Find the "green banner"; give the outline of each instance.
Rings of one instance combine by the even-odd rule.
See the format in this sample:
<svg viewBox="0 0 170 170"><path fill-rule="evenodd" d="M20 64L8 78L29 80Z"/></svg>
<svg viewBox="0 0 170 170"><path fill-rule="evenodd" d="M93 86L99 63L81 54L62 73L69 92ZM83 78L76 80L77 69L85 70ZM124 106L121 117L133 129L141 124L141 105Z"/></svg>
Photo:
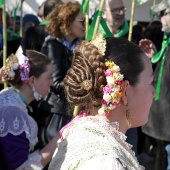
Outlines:
<svg viewBox="0 0 170 170"><path fill-rule="evenodd" d="M164 69L165 61L165 60L167 56L166 57L165 52L168 46L170 46L170 37L169 39L165 33L164 35L164 39L162 43L162 46L161 51L160 51L152 57L151 61L152 63L156 63L161 60L162 60L161 63L161 64L158 77L157 82L156 88L156 92L155 101L158 100L159 100L160 96L161 88L162 77Z"/></svg>
<svg viewBox="0 0 170 170"><path fill-rule="evenodd" d="M1 7L4 3L4 0L0 0L0 5Z"/></svg>
<svg viewBox="0 0 170 170"><path fill-rule="evenodd" d="M94 15L94 19L92 21L91 25L89 27L87 39L88 41L92 39L93 35L96 22L98 16L102 17L101 18L101 19L98 30L97 32L101 31L103 32L103 36L106 38L109 37L113 37L113 35L110 31L104 19L101 15L102 14L101 11L98 10Z"/></svg>
<svg viewBox="0 0 170 170"><path fill-rule="evenodd" d="M87 14L88 4L89 4L89 0L83 0L82 4L81 5L80 10L83 14Z"/></svg>

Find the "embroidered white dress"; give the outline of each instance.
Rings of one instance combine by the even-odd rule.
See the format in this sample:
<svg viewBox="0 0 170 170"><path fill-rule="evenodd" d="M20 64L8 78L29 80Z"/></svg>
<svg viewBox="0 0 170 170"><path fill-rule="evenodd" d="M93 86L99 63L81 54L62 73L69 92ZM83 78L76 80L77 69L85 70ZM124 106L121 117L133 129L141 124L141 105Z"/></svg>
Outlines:
<svg viewBox="0 0 170 170"><path fill-rule="evenodd" d="M124 170L128 169L129 170L143 170L145 167L140 166L129 144L125 142L127 136L118 131L119 126L117 122L110 123L102 116L89 116L81 118L77 121L73 123L70 127L64 130L63 136L64 140L58 142L58 149L56 149L49 167L49 170Z"/></svg>
<svg viewBox="0 0 170 170"><path fill-rule="evenodd" d="M36 123L32 117L28 115L28 112L26 106L22 101L17 93L15 93L14 88L10 87L5 89L0 92L0 138L3 138L10 133L11 134L17 137L19 135L25 132L26 136L26 137L29 141L29 145L28 148L30 148L30 152L33 149L38 140L37 135L38 128ZM28 159L19 167L18 166L17 170L24 170L22 169L31 170L41 170L43 167L41 163L41 157L38 152L38 151L35 152L28 155Z"/></svg>

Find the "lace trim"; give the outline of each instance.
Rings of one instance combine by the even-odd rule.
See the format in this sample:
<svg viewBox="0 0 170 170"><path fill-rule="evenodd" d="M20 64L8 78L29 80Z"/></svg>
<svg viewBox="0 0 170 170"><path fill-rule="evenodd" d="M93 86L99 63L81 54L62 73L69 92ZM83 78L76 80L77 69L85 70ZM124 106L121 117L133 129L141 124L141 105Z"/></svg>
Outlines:
<svg viewBox="0 0 170 170"><path fill-rule="evenodd" d="M27 137L30 143L30 150L32 150L38 140L37 135L38 128L36 123L33 118L28 115L28 112L25 105L24 104L15 92L13 88L8 88L0 92L0 137L3 137L10 133L16 136L19 135L24 132L26 133L26 137Z"/></svg>
<svg viewBox="0 0 170 170"><path fill-rule="evenodd" d="M28 156L28 160L24 162L21 166L16 169L17 170L42 170L43 168L43 166L41 162L42 157L41 156L37 150L36 152L34 152Z"/></svg>
<svg viewBox="0 0 170 170"><path fill-rule="evenodd" d="M89 116L84 118L81 118L70 127L67 132L64 132L65 138L64 142L59 143L58 151L56 155L53 159L50 165L51 169L72 169L76 170L85 162L93 158L98 157L102 157L104 161L108 156L114 159L119 159L123 167L124 167L130 170L140 170L145 169L139 165L134 153L131 149L131 145L126 142L126 136L118 131L120 125L116 122L110 123L103 120L103 116L99 117L93 117Z"/></svg>

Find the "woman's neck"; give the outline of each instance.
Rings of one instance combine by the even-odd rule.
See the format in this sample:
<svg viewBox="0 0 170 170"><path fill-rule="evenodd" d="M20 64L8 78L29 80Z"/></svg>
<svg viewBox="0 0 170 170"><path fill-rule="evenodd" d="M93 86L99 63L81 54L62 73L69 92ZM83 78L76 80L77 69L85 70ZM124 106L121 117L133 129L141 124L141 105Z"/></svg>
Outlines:
<svg viewBox="0 0 170 170"><path fill-rule="evenodd" d="M26 105L26 102L28 106L34 99L32 90L28 87L28 86L24 85L19 88L15 88L18 93L24 98L20 100L24 100L23 101ZM25 99L25 103L24 101Z"/></svg>
<svg viewBox="0 0 170 170"><path fill-rule="evenodd" d="M68 35L67 34L65 38L71 45L73 42L76 38L69 34Z"/></svg>
<svg viewBox="0 0 170 170"><path fill-rule="evenodd" d="M119 131L123 133L124 134L125 134L128 128L126 123L126 119L125 114L126 110L123 109L125 108L120 106L114 110L111 111L109 116L105 117L107 118L109 122L118 122L119 124ZM98 116L98 109L100 108L91 107L89 110L91 116Z"/></svg>

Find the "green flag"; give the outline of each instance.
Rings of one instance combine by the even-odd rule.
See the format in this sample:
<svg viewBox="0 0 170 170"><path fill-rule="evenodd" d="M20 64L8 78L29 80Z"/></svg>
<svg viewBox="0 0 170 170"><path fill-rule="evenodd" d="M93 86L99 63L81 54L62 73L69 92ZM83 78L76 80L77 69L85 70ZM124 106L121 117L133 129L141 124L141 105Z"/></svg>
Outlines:
<svg viewBox="0 0 170 170"><path fill-rule="evenodd" d="M149 0L137 0L137 2L141 5L142 5L148 1Z"/></svg>
<svg viewBox="0 0 170 170"><path fill-rule="evenodd" d="M83 0L82 4L81 5L80 10L83 14L87 14L88 4L89 4L89 0Z"/></svg>
<svg viewBox="0 0 170 170"><path fill-rule="evenodd" d="M4 0L0 0L0 5L1 7L4 3Z"/></svg>
<svg viewBox="0 0 170 170"><path fill-rule="evenodd" d="M102 17L101 18L98 30L98 32L101 31L103 32L103 36L106 38L109 37L113 37L113 35L110 31L104 19L101 15L101 13L98 9L94 15L94 19L92 21L91 25L89 27L87 38L88 41L92 39L93 35L96 22L98 16Z"/></svg>

